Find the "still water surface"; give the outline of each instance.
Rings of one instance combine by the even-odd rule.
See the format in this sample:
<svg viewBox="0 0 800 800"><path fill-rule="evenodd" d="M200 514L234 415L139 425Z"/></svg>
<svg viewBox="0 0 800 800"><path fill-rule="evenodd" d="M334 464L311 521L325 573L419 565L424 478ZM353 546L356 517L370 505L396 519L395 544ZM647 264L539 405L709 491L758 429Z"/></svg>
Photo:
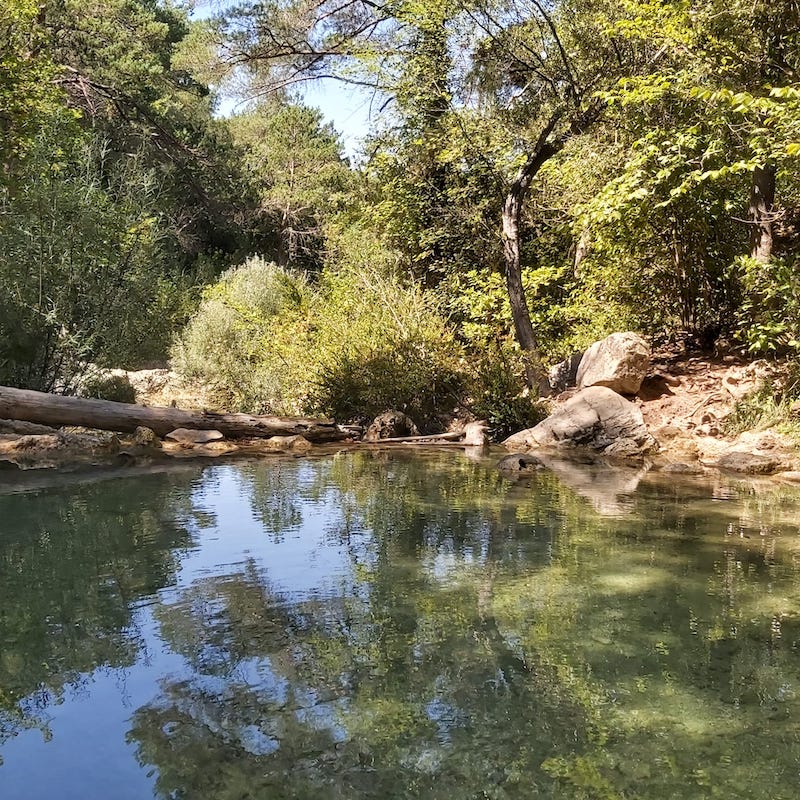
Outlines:
<svg viewBox="0 0 800 800"><path fill-rule="evenodd" d="M545 798L762 798L796 800L800 788L800 494L788 489L636 479L608 486L609 476L572 468L515 483L499 477L491 459L476 462L455 451L412 456L396 452L209 466L24 491L0 490L0 799L5 800L186 800L419 798L455 800Z"/></svg>

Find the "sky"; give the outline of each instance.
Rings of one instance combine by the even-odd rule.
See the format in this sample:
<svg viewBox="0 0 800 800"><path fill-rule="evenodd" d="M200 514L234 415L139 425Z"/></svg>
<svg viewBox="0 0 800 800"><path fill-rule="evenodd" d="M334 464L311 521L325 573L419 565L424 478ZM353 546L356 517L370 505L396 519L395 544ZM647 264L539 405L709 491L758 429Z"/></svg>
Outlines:
<svg viewBox="0 0 800 800"><path fill-rule="evenodd" d="M378 120L380 113L380 101L374 101L370 93L361 88L346 85L332 79L325 79L298 85L298 89L304 102L308 105L319 109L327 122L331 123L340 135L345 155L353 161L359 160L360 143L371 127ZM242 107L241 99L223 95L220 98L218 112L219 116L227 116ZM204 19L219 9L222 4L218 2L197 2L191 16L195 19Z"/></svg>

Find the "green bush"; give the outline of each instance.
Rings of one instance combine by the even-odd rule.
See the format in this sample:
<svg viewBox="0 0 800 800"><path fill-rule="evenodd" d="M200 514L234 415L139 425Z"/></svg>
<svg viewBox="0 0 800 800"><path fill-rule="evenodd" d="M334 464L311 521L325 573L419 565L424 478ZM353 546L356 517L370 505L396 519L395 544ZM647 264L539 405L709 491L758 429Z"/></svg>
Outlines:
<svg viewBox="0 0 800 800"><path fill-rule="evenodd" d="M422 426L434 426L437 415L448 412L458 404L462 386L462 352L432 297L413 284L405 285L395 276L364 267L345 269L325 276L312 306L315 327L314 346L316 351L315 384L308 401L309 410L332 414L341 419L370 418L389 408L406 411Z"/></svg>
<svg viewBox="0 0 800 800"><path fill-rule="evenodd" d="M725 421L723 428L725 434L734 436L749 430L763 430L773 428L800 440L800 423L794 415L792 409L800 394L800 377L796 369L782 381L766 380L756 389L737 401L732 412Z"/></svg>
<svg viewBox="0 0 800 800"><path fill-rule="evenodd" d="M738 337L747 347L750 353L763 355L783 355L800 352L800 277L797 273L798 263L788 259L775 259L765 263L746 257L737 260L733 269L740 279L745 297L737 316Z"/></svg>
<svg viewBox="0 0 800 800"><path fill-rule="evenodd" d="M288 324L300 335L309 293L306 281L254 256L240 266L226 271L217 283L208 289L197 311L178 337L171 351L174 368L185 377L202 381L212 390L212 395L220 407L259 413L294 413L299 411L303 382L294 380L297 372L291 363L284 363L287 354L281 352L280 329Z"/></svg>
<svg viewBox="0 0 800 800"><path fill-rule="evenodd" d="M477 359L470 383L470 410L478 418L488 422L490 439L500 441L514 433L533 426L546 417L546 412L536 395L531 393L525 382L525 371L521 353L510 344L499 345L495 344L484 350Z"/></svg>
<svg viewBox="0 0 800 800"><path fill-rule="evenodd" d="M136 403L136 393L127 376L99 373L86 378L81 383L79 390L80 396L124 403Z"/></svg>
<svg viewBox="0 0 800 800"><path fill-rule="evenodd" d="M173 347L174 366L183 376L201 380L213 389L219 405L259 413L325 413L343 420L358 418L363 421L391 407L408 412L420 424L434 425L437 415L457 406L461 383L461 351L430 297L414 286L403 285L397 278L363 267L324 274L317 287L259 259L250 259L245 265L227 272L207 293L199 309Z"/></svg>

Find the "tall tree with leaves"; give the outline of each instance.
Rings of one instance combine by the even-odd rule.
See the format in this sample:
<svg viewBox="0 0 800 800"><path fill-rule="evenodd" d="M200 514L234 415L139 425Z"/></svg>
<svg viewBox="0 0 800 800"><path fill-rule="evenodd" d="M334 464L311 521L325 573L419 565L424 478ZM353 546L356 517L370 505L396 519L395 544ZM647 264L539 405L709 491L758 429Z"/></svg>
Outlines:
<svg viewBox="0 0 800 800"><path fill-rule="evenodd" d="M290 267L316 271L320 269L325 221L335 209L348 185L349 169L341 155L338 138L332 126L324 124L319 111L274 97L262 101L246 112L233 117L229 122L235 141L244 154L244 164L250 182L256 189L259 200L258 209L267 227L275 231L275 261L282 267Z"/></svg>

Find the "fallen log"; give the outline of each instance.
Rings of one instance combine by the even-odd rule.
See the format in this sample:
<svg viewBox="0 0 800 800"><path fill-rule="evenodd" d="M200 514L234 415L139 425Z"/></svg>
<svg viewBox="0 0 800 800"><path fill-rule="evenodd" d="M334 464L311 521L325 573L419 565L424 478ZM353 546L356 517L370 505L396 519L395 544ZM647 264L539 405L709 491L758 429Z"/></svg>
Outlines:
<svg viewBox="0 0 800 800"><path fill-rule="evenodd" d="M390 443L433 443L439 440L446 441L450 441L463 438L464 434L463 432L448 432L439 434L423 435L414 435L402 437L394 437L372 440L365 440L363 444L380 445Z"/></svg>
<svg viewBox="0 0 800 800"><path fill-rule="evenodd" d="M347 439L348 432L341 429L332 419L322 419L250 415L238 413L225 414L206 411L191 411L168 407L150 407L102 400L70 397L0 386L0 419L19 420L57 427L68 425L89 427L112 431L131 432L140 426L149 428L162 437L179 427L200 430L216 430L229 438L268 437L279 435L301 435L310 441L320 442Z"/></svg>

